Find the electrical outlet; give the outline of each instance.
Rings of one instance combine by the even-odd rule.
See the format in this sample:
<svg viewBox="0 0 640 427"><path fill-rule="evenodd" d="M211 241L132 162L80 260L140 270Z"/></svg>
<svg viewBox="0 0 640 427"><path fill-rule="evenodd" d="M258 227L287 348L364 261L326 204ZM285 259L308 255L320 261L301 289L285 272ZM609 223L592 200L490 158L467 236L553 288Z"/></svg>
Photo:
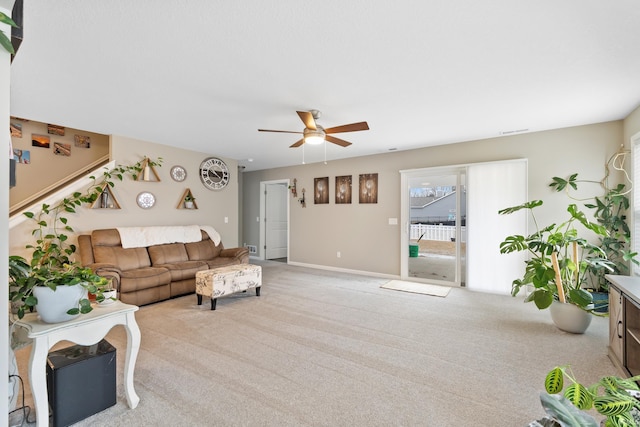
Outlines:
<svg viewBox="0 0 640 427"><path fill-rule="evenodd" d="M337 258L341 258L341 253L339 250L337 253Z"/></svg>
<svg viewBox="0 0 640 427"><path fill-rule="evenodd" d="M228 217L224 217L224 223L228 223L229 222L229 218Z"/></svg>

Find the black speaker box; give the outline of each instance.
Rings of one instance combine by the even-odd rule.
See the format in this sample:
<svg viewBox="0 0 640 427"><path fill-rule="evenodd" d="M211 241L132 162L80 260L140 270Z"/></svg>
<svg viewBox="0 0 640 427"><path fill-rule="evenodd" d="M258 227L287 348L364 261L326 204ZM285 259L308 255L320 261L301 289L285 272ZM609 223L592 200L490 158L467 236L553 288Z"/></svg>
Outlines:
<svg viewBox="0 0 640 427"><path fill-rule="evenodd" d="M46 372L48 396L53 427L59 427L68 426L116 404L116 349L105 339L92 346L84 346L76 345L48 353Z"/></svg>

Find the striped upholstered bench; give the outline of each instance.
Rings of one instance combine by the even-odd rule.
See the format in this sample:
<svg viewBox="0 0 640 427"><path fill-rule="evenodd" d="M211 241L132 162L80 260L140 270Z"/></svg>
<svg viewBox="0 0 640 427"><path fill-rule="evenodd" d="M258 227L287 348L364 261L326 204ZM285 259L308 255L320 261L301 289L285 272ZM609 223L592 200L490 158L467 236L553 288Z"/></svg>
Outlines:
<svg viewBox="0 0 640 427"><path fill-rule="evenodd" d="M198 305L202 305L202 296L211 297L211 310L215 310L216 306L217 298L238 292L242 292L255 287L256 296L260 296L260 288L262 283L261 266L249 264L238 264L196 272L196 292Z"/></svg>

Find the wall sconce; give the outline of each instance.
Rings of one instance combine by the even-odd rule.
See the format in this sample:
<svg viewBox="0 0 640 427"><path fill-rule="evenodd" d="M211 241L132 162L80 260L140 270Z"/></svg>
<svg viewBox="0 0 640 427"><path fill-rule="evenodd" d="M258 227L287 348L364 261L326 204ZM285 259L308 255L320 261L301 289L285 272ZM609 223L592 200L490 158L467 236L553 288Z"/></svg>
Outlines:
<svg viewBox="0 0 640 427"><path fill-rule="evenodd" d="M293 184L288 187L291 191L291 193L293 197L297 197L297 179L294 178L293 180Z"/></svg>
<svg viewBox="0 0 640 427"><path fill-rule="evenodd" d="M302 193L302 198L301 198L298 200L300 203L302 207L302 208L306 208L305 191L304 187L301 191Z"/></svg>

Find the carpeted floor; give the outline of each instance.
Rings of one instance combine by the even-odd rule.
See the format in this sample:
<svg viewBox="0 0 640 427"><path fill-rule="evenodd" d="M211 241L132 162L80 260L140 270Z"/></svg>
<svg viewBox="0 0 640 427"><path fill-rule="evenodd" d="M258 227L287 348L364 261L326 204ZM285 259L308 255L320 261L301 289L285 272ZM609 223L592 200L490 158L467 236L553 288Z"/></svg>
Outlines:
<svg viewBox="0 0 640 427"><path fill-rule="evenodd" d="M446 298L432 298L405 292L391 292L379 287L388 280L383 279L297 267L275 262L263 262L263 286L260 298L251 292L220 299L214 312L206 303L199 307L193 295L140 308L136 316L143 336L135 373L135 388L142 401L134 411L127 407L121 382L126 335L121 327L114 328L106 337L118 350L118 404L77 424L83 426L492 426L522 426L545 414L538 400L546 372L555 365L571 363L576 377L589 383L604 375L618 374L607 357L608 318L595 318L585 335L566 334L554 327L547 313L512 297L478 293L454 287ZM26 378L29 347L17 352L21 375Z"/></svg>

